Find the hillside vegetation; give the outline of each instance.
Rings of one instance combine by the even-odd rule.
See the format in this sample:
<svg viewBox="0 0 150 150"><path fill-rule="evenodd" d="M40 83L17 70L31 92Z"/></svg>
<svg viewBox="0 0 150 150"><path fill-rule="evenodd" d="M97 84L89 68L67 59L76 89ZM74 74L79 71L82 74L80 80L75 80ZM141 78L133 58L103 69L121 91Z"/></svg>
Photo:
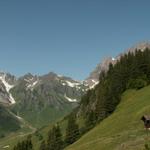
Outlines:
<svg viewBox="0 0 150 150"><path fill-rule="evenodd" d="M150 86L149 86L137 91L135 90L129 90L124 93L122 97L121 103L118 106L114 113L95 127L95 128L90 131L79 140L75 143L66 149L67 150L144 150L144 145L148 140L150 143L150 135L147 137L146 131L145 131L143 123L141 120L142 115L149 114L150 114Z"/></svg>
<svg viewBox="0 0 150 150"><path fill-rule="evenodd" d="M5 135L11 132L13 132L19 129L20 129L20 123L18 119L11 113L5 108L2 106L0 106L0 138L4 137Z"/></svg>
<svg viewBox="0 0 150 150"><path fill-rule="evenodd" d="M16 102L11 108L11 111L17 115L21 117L27 121L33 126L36 128L40 128L45 125L47 125L54 122L68 114L78 105L78 102L83 94L85 93L84 91L87 87L85 86L81 83L73 80L73 79L66 77L57 75L57 74L50 72L49 74L41 76L33 76L32 74L28 74L24 76L19 78L16 82L15 86L11 89L11 93L14 98ZM68 100L72 100L75 99L74 103Z"/></svg>
<svg viewBox="0 0 150 150"><path fill-rule="evenodd" d="M147 91L144 95L140 95L140 91L145 89L141 89L149 85L150 85L150 50L147 48L141 50L137 50L133 53L130 52L122 56L117 60L116 64L110 64L108 72L104 70L100 72L99 83L94 89L90 89L82 98L78 108L74 110L71 114L66 117L67 126L62 130L63 123L58 123L52 127L50 131L47 134L47 138L43 138L41 141L40 150L61 150L77 141L79 139L90 130L91 134L93 127L95 131L100 125L102 126L100 132L98 131L90 136L91 137L86 140L80 145L87 145L89 144L88 140L95 144L89 149L93 149L94 145L98 149L106 150L110 147L116 149L125 149L126 145L125 141L128 139L135 139L139 135L144 137L144 131L141 127L141 132L136 132L139 127L139 122L142 114L145 113L144 109L148 107L148 103L147 96L145 101L145 95L149 96ZM103 123L108 119L117 114L113 119L108 120L108 124ZM15 150L19 150L23 143L17 146ZM116 147L116 143L120 144L125 143L120 147ZM95 142L101 141L101 147ZM132 135L128 134L128 130L132 132ZM137 99L138 100L134 100L134 94ZM91 140L97 137L94 142ZM127 94L123 92L128 91ZM142 110L141 114L138 112ZM86 149L91 146L87 146ZM72 149L76 149L80 147L78 147ZM101 135L103 137L98 137ZM116 141L112 140L116 139ZM131 142L133 145L135 144Z"/></svg>
<svg viewBox="0 0 150 150"><path fill-rule="evenodd" d="M108 72L102 71L99 78L100 82L95 88L90 90L82 97L81 102L78 108L72 113L67 117L68 119L65 133L62 132L64 136L58 137L58 134L55 129L55 125L52 130L48 133L48 137L41 145L41 150L45 150L50 149L47 147L51 147L50 150L55 149L58 145L60 140L63 141L63 147L61 143L60 146L62 147L57 150L63 149L69 145L73 144L76 141L86 133L93 128L98 124L99 124L105 119L112 115L116 109L116 108L120 102L123 103L121 98L123 93L128 90L131 89L139 90L146 86L150 84L150 50L147 48L143 50L135 50L135 52L126 54L120 57L115 65L111 64L110 63ZM128 115L130 114L125 114L121 116L125 119L121 120L124 125L129 120L124 117L124 115ZM112 122L108 126L118 126ZM82 119L82 125L79 124ZM73 116L77 116L74 119ZM59 125L61 129L61 124L59 124ZM59 128L57 123L56 127L57 126ZM109 133L109 129L107 132ZM131 108L132 110L132 105Z"/></svg>
<svg viewBox="0 0 150 150"><path fill-rule="evenodd" d="M79 107L79 109L80 115L84 117L86 125L87 128L93 124L94 126L96 121L96 123L98 123L109 116L110 115L115 111L117 105L120 103L122 94L127 90L130 89L140 89L150 84L150 52L149 48L144 50L137 50L133 53L129 53L122 56L120 58L115 65L110 64L109 66L109 70L107 72L103 71L101 73L99 78L100 82L94 89L88 91L86 95L82 97L81 103Z"/></svg>

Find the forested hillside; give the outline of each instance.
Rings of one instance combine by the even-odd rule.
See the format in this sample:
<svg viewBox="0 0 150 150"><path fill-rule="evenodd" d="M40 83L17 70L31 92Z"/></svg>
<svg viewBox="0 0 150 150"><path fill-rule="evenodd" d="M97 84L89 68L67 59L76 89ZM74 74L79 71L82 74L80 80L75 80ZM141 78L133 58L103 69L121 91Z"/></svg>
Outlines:
<svg viewBox="0 0 150 150"><path fill-rule="evenodd" d="M91 130L80 139L78 141L71 145L67 148L64 150L149 150L150 146L150 137L145 130L143 121L141 120L141 116L150 114L150 86L137 90L127 90L122 96L121 101L112 115L105 119L99 124L98 124Z"/></svg>
<svg viewBox="0 0 150 150"><path fill-rule="evenodd" d="M142 88L145 86L150 84L150 52L149 48L144 50L136 50L134 54L130 52L120 57L120 60L114 65L110 64L108 72L101 72L100 77L99 76L100 83L94 88L96 89L89 90L86 95L83 96L82 99L79 109L79 113L86 121L86 127L93 125L102 120L111 114L119 103L121 99L121 96L124 91L128 89L137 89L137 90Z"/></svg>

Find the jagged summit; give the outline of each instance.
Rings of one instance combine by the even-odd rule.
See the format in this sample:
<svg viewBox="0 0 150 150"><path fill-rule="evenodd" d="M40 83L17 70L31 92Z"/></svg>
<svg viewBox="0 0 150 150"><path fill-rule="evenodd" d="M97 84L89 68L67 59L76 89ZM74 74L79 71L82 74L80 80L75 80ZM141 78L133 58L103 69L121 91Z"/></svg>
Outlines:
<svg viewBox="0 0 150 150"><path fill-rule="evenodd" d="M26 96L24 100L30 101L30 97L32 102L32 98L33 100L35 91L47 101L48 101L49 105L52 101L56 104L58 99L63 101L70 102L78 102L80 99L80 95L82 95L88 88L88 86L83 84L82 82L71 79L73 78L58 75L54 72L50 72L47 74L39 76L28 73L18 78L8 73L2 72L0 72L0 103L11 105L9 104L15 104L16 102L11 93L11 91L18 94L23 95L30 93L28 99ZM39 99L37 98L39 97L35 98L35 99ZM22 97L18 98L21 99Z"/></svg>
<svg viewBox="0 0 150 150"><path fill-rule="evenodd" d="M107 71L109 69L109 65L110 63L115 64L117 61L117 59L113 57L107 57L109 58L105 58L100 64L98 64L94 71L90 73L89 77L85 80L85 84L86 82L90 87L91 88L92 88L97 84L99 83L99 75L101 71Z"/></svg>

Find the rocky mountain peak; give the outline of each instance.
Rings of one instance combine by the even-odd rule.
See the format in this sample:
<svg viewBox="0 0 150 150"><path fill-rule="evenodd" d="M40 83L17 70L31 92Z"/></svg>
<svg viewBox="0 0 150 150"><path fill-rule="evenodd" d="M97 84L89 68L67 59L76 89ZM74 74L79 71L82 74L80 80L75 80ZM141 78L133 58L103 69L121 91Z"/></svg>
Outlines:
<svg viewBox="0 0 150 150"><path fill-rule="evenodd" d="M90 73L89 77L85 80L85 84L86 82L92 89L97 83L98 85L99 79L99 75L101 71L107 71L109 69L109 65L110 63L115 64L117 60L118 59L111 57L107 57L109 58L105 58L100 64L98 64L94 71Z"/></svg>

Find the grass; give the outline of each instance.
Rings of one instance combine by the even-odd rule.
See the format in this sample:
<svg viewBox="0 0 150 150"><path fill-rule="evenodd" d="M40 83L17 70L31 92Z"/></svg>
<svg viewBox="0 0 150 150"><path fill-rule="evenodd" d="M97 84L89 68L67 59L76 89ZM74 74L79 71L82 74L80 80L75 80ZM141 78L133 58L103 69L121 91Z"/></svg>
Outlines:
<svg viewBox="0 0 150 150"><path fill-rule="evenodd" d="M26 122L25 126L21 129L15 132L13 132L7 136L3 138L0 138L0 150L4 147L8 145L9 145L9 149L8 147L7 150L12 150L12 149L16 144L17 143L20 141L24 140L29 134L32 134L32 141L34 146L34 150L39 150L40 143L41 143L43 139L46 139L49 131L53 126L54 123L55 125L56 119L55 122L52 123L44 126L43 127L38 129L37 132L34 133L33 129L31 127L30 122ZM62 129L64 133L66 126L67 122L63 119L63 117L61 118L57 117L59 118L58 122L60 122L61 129ZM49 109L45 115L51 114L50 116L54 115L52 114L59 116L60 114L60 112L56 114L53 113L56 113L56 109L55 111L50 110ZM47 117L46 115L45 117ZM51 117L50 119L52 119ZM42 140L41 138L42 136ZM62 117L62 114L61 115Z"/></svg>
<svg viewBox="0 0 150 150"><path fill-rule="evenodd" d="M144 148L144 144L150 141L150 132L148 137L147 135L143 124L141 120L142 115L146 114L150 114L150 86L149 86L137 91L133 90L129 90L127 91L123 94L121 103L118 106L115 112L110 116L95 127L82 137L75 143L65 149L67 150L143 150Z"/></svg>
<svg viewBox="0 0 150 150"><path fill-rule="evenodd" d="M13 132L7 136L3 138L0 139L0 150L1 150L5 149L2 147L9 146L7 149L12 150L12 149L17 142L21 139L22 139L28 135L30 133L32 133L32 130L27 127L24 126L24 127L19 130L15 132Z"/></svg>
<svg viewBox="0 0 150 150"><path fill-rule="evenodd" d="M9 133L17 131L19 128L20 130L20 126L21 124L17 118L11 113L10 113L8 109L3 107L4 106L0 106L0 137L2 137L8 135Z"/></svg>
<svg viewBox="0 0 150 150"><path fill-rule="evenodd" d="M65 109L61 110L51 107L47 107L41 111L37 112L39 111L32 111L32 110L30 111L28 110L24 112L21 114L19 115L26 120L33 126L37 128L41 128L41 127L49 124L55 122L62 117L63 117L70 112L71 112L72 109L64 106L64 108Z"/></svg>
<svg viewBox="0 0 150 150"><path fill-rule="evenodd" d="M116 110L113 114L98 125L82 137L75 143L67 148L65 149L68 150L142 150L144 149L144 145L150 138L148 137L144 128L143 122L140 120L142 115L146 114L150 114L150 86L149 86L137 91L133 90L129 90L127 91L123 94L121 103L118 106ZM26 138L29 133L33 133L31 131L23 129L15 133L13 133L8 137L6 137L2 139L0 139L0 149L5 146L7 145L11 146L7 149L9 150L13 149L12 148L17 142ZM32 139L34 147L34 150L39 150L39 147L42 140L47 138L48 131L52 128L53 124L49 124L39 129L37 133L32 134ZM64 121L61 117L59 122L63 135L65 134L66 124L67 126L67 122L64 118ZM82 121L80 119L79 123L82 125ZM40 136L42 136L42 139L40 139Z"/></svg>

